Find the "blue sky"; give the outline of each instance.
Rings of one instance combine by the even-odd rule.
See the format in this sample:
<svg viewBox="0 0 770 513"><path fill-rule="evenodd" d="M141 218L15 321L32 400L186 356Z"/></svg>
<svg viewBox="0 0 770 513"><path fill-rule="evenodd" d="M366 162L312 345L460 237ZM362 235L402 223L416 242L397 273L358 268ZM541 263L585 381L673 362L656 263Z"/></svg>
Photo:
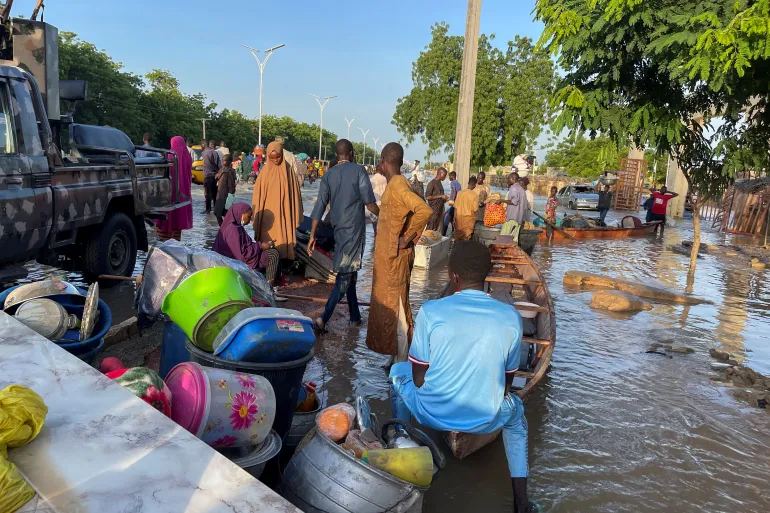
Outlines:
<svg viewBox="0 0 770 513"><path fill-rule="evenodd" d="M376 136L384 143L402 138L391 121L398 98L407 94L412 87L411 64L430 40L430 27L436 21L447 21L454 33L463 34L467 2L463 0L362 0L290 0L275 3L241 0L204 1L200 0L136 0L129 2L110 0L53 0L45 10L45 20L61 29L74 32L124 64L127 70L142 75L154 68L170 70L179 80L185 93L201 92L221 108L235 109L255 118L258 114L259 71L256 62L241 43L261 49L284 43L267 64L264 75L263 114L287 115L302 121L319 122L319 107L309 93L338 96L325 107L324 126L342 136L348 134L344 117L356 117L350 137L361 142L362 136L357 127L369 129L368 146ZM481 21L482 33L495 33L500 46L517 34L537 39L543 26L531 20L535 0L484 0ZM407 148L407 159L423 159L426 148L418 141ZM14 13L29 16L34 2L16 2Z"/></svg>

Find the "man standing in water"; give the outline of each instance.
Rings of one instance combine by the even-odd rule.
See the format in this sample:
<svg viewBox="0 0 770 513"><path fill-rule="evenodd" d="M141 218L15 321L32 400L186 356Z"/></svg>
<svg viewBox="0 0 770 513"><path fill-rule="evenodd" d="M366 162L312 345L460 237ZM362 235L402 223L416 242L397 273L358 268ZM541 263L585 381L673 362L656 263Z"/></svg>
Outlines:
<svg viewBox="0 0 770 513"><path fill-rule="evenodd" d="M450 191L449 200L453 202L456 201L457 194L462 190L461 184L457 181L456 177L456 173L454 172L449 173L450 185ZM455 208L453 204L449 209L446 216L447 219L444 223L442 235L445 236L448 229L448 225L451 223L453 227L453 231L455 229L454 220Z"/></svg>
<svg viewBox="0 0 770 513"><path fill-rule="evenodd" d="M651 211L652 212L651 221L660 221L658 225L655 228L655 235L657 235L658 229L660 227L661 237L664 233L666 220L667 206L669 201L679 195L678 193L669 193L665 185L658 191L651 190L651 198L653 201Z"/></svg>
<svg viewBox="0 0 770 513"><path fill-rule="evenodd" d="M391 355L391 361L406 361L412 330L412 319L409 297L410 276L414 259L414 244L424 229L432 211L420 197L413 192L407 179L399 173L403 163L404 150L399 143L389 143L382 149L380 169L387 180L387 186L382 198L374 254L372 294L366 342L368 348L381 354Z"/></svg>
<svg viewBox="0 0 770 513"><path fill-rule="evenodd" d="M315 232L329 204L330 206L330 218L335 238L334 271L337 275L335 286L328 299L322 316L315 320L314 325L318 331L324 332L338 302L347 295L351 325L361 325L361 319L356 292L357 273L360 268L365 241L365 222L364 205L373 215L378 215L379 211L368 175L364 167L356 163L353 147L349 140L341 139L336 144L337 165L331 168L322 176L317 200L311 216L312 222L307 252L312 255L315 245Z"/></svg>
<svg viewBox="0 0 770 513"><path fill-rule="evenodd" d="M603 190L598 193L599 198L598 202L599 218L601 226L606 226L605 221L606 216L610 208L612 200L612 192L610 192L610 185L604 185Z"/></svg>
<svg viewBox="0 0 770 513"><path fill-rule="evenodd" d="M454 240L470 240L474 232L476 219L476 214L479 208L479 199L475 190L477 186L477 181L476 177L471 177L468 184L468 188L458 193L455 206L456 207L454 225L455 229L454 234Z"/></svg>
<svg viewBox="0 0 770 513"><path fill-rule="evenodd" d="M390 371L390 393L392 416L410 424L412 415L422 425L438 430L480 434L492 433L501 428L514 497L514 512L529 513L537 510L537 506L529 502L527 494L527 446L528 428L521 399L510 391L520 360L522 337L522 318L515 308L494 299L484 292L484 283L492 267L490 251L483 244L473 241L456 241L449 259L449 275L452 295L424 303L418 315L408 362L394 364ZM478 323L479 312L484 312L484 323Z"/></svg>
<svg viewBox="0 0 770 513"><path fill-rule="evenodd" d="M525 221L528 203L525 190L519 183L519 177L517 173L511 173L508 178L509 190L506 200L500 202L507 205L507 221L514 220L520 225Z"/></svg>
<svg viewBox="0 0 770 513"><path fill-rule="evenodd" d="M211 212L211 204L216 201L217 189L216 175L221 167L221 159L220 154L216 149L216 144L214 140L210 140L208 146L204 150L202 156L204 172L204 185L205 209L202 213L207 214Z"/></svg>
<svg viewBox="0 0 770 513"><path fill-rule="evenodd" d="M438 169L436 177L432 181L428 183L425 195L425 200L427 200L432 212L431 216L428 222L427 229L437 231L442 229L442 225L444 213L444 207L448 196L444 193L443 182L447 176L447 170L442 167Z"/></svg>

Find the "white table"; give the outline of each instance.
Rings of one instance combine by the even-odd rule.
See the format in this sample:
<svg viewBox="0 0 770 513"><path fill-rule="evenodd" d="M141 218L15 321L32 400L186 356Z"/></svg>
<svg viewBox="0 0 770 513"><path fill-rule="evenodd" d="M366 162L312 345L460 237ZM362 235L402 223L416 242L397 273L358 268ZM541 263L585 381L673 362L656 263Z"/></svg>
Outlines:
<svg viewBox="0 0 770 513"><path fill-rule="evenodd" d="M119 385L6 314L0 311L0 390L13 383L27 386L42 396L49 410L44 427L38 437L27 446L10 449L9 457L39 495L19 512L94 513L140 512L145 513L208 513L223 512L300 513L291 504L224 457Z"/></svg>

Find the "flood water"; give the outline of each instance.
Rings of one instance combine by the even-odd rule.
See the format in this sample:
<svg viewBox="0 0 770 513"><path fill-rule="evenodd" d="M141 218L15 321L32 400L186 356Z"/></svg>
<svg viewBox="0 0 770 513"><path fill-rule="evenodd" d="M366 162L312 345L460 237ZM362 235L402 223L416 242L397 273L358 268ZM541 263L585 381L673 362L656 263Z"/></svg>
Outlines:
<svg viewBox="0 0 770 513"><path fill-rule="evenodd" d="M673 252L667 247L691 236L691 221L686 220L666 230L664 239L643 238L611 241L582 241L538 246L533 256L545 276L556 306L557 342L550 371L525 404L529 428L530 495L545 511L566 512L770 512L768 481L770 474L770 415L734 398L727 387L711 381L709 347L723 348L762 374L770 375L770 300L767 271L750 269L744 260L710 256L700 259L692 293L713 302L694 307L656 303L651 311L631 315L609 314L589 309L590 293L564 289L561 281L566 270L581 270L658 283L681 290L686 287L688 257ZM320 339L306 377L322 384L326 404L352 400L358 394L369 398L381 421L387 419L387 391L383 357L365 348L366 328L335 327ZM511 493L502 441L498 441L460 462L451 458L447 469L438 474L425 499L425 513L453 511L511 512ZM414 269L411 293L413 308L436 295L445 285L446 271L444 264L429 271ZM195 229L184 233L185 243L211 247L217 228L214 216L202 216L202 188L194 186ZM102 291L118 322L132 315L133 284L126 284ZM370 289L373 235L370 227L358 290L367 299ZM695 353L666 356L644 353L657 340L691 347ZM753 243L705 230L702 238L709 243ZM318 184L303 189L306 211L311 210ZM29 279L38 279L52 271L35 265ZM56 274L77 283L80 276L60 271ZM245 189L238 196L248 201L251 193ZM543 198L537 198L537 210L542 212Z"/></svg>

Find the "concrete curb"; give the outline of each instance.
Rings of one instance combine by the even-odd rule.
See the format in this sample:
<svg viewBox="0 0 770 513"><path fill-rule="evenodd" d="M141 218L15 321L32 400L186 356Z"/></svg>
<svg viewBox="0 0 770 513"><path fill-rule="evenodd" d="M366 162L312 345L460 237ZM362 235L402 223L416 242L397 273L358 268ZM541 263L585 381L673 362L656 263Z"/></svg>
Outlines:
<svg viewBox="0 0 770 513"><path fill-rule="evenodd" d="M105 342L104 345L104 349L110 347L127 340L139 333L137 321L137 317L132 317L119 324L110 328L110 329L104 338Z"/></svg>

